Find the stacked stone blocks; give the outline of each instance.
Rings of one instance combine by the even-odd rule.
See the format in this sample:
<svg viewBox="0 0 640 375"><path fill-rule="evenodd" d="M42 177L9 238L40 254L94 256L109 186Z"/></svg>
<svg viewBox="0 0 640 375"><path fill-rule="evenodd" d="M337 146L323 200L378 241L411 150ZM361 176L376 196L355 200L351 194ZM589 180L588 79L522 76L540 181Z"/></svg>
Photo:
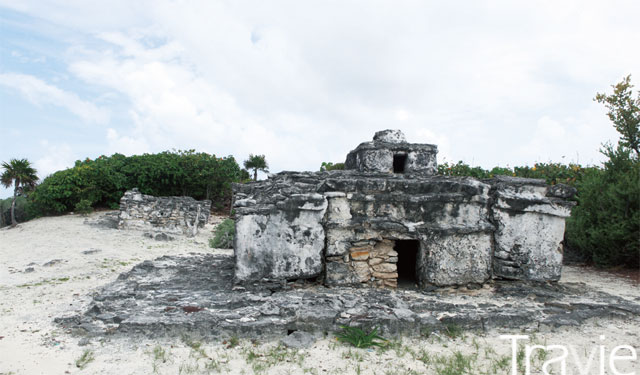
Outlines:
<svg viewBox="0 0 640 375"><path fill-rule="evenodd" d="M192 236L197 229L203 227L208 221L212 202L208 200L198 201L190 197L157 197L140 193L137 188L126 192L121 199L118 227L120 229L130 229Z"/></svg>

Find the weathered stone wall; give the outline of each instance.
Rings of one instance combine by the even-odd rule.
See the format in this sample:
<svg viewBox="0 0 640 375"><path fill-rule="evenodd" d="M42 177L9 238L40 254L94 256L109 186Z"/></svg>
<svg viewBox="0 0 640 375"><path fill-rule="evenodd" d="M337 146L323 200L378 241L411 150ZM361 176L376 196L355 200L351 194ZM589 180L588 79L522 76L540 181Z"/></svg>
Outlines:
<svg viewBox="0 0 640 375"><path fill-rule="evenodd" d="M241 281L297 279L322 276L327 285L368 285L395 287L398 281L398 254L394 248L395 240L417 240L420 245L416 260L416 282L423 287L453 285L480 284L492 278L504 278L530 280L558 280L562 258L561 242L564 230L564 218L569 215L571 204L551 194L542 180L503 178L480 181L475 179L409 174L365 173L353 171L302 173L283 172L265 181L235 186L236 232L236 278Z"/></svg>
<svg viewBox="0 0 640 375"><path fill-rule="evenodd" d="M326 281L332 285L352 284L357 281L375 285L393 286L397 281L397 256L393 244L393 240L418 240L423 248L417 259L417 281L422 284L449 285L459 283L482 282L489 278L490 252L490 232L493 227L489 221L488 206L490 185L469 179L437 177L429 177L421 175L380 175L373 177L364 174L353 173L334 178L327 178L326 183L340 189L344 197L335 191L329 199L329 209L326 219L327 234L326 251L327 272ZM456 256L455 262L446 257L437 257L443 247ZM456 241L451 238L462 232L467 241ZM468 239L480 241L469 246Z"/></svg>
<svg viewBox="0 0 640 375"><path fill-rule="evenodd" d="M118 229L132 229L177 234L194 235L194 228L203 227L207 222L210 214L211 204L210 200L197 201L190 197L157 197L140 193L136 188L125 193L120 202L120 209Z"/></svg>
<svg viewBox="0 0 640 375"><path fill-rule="evenodd" d="M366 142L362 143L348 154L345 163L345 169L363 172L373 172L394 173L394 156L400 155L405 157L403 160L402 173L417 173L429 175L433 175L437 173L437 146L428 144L419 144L407 143L402 133L396 130L384 130L376 133L372 142Z"/></svg>
<svg viewBox="0 0 640 375"><path fill-rule="evenodd" d="M496 188L493 216L496 226L495 236L494 273L496 277L512 279L544 281L549 280L560 280L563 254L562 241L564 236L565 218L570 216L571 205L563 199L571 189L563 185L547 187L543 180L523 179L499 177L494 180Z"/></svg>

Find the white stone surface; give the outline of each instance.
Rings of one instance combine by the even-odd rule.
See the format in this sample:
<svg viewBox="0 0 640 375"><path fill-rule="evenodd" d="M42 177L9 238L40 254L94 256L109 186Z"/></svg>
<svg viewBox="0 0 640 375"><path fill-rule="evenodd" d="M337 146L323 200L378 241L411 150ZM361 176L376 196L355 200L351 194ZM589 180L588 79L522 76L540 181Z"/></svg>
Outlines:
<svg viewBox="0 0 640 375"><path fill-rule="evenodd" d="M235 252L236 260L236 278L240 281L267 279L280 280L290 278L301 278L318 276L322 270L323 255L325 232L321 223L327 207L327 202L323 196L317 194L304 197L298 197L286 211L277 211L268 215L245 215L238 218L236 222ZM297 201L303 205L294 206Z"/></svg>
<svg viewBox="0 0 640 375"><path fill-rule="evenodd" d="M376 132L373 139L376 141L386 142L393 143L405 143L406 139L404 133L400 130L394 129L392 130L385 130Z"/></svg>
<svg viewBox="0 0 640 375"><path fill-rule="evenodd" d="M431 235L424 239L422 243L423 257L418 271L421 281L439 286L458 285L464 285L470 283L482 284L490 278L491 260L491 235L487 233L479 233L443 235L439 234Z"/></svg>
<svg viewBox="0 0 640 375"><path fill-rule="evenodd" d="M539 281L554 280L559 280L561 274L563 254L561 241L563 240L565 224L563 217L528 212L516 214L495 209L494 216L498 228L495 234L495 247L494 273L496 277Z"/></svg>

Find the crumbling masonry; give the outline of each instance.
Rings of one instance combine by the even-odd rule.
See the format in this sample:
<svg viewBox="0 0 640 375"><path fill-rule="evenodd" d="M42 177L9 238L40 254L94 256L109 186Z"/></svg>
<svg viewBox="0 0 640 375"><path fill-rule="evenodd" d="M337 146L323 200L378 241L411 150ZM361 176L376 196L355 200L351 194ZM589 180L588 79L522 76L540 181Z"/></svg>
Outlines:
<svg viewBox="0 0 640 375"><path fill-rule="evenodd" d="M125 192L120 202L120 210L117 228L122 229L133 229L161 233L166 233L192 236L196 234L197 230L205 225L209 218L211 207L211 201L207 200L197 201L190 197L158 197L142 194L135 188Z"/></svg>
<svg viewBox="0 0 640 375"><path fill-rule="evenodd" d="M328 285L364 285L392 287L417 285L423 287L481 284L493 278L542 281L554 281L560 278L562 262L562 245L565 218L569 216L572 202L567 201L576 191L564 185L547 186L543 180L503 177L482 180L471 178L437 176L436 145L407 143L401 131L387 130L376 133L372 142L362 143L346 157L345 170L324 172L281 172L264 181L234 185L236 230L235 245L235 277L238 282L277 281L316 278Z"/></svg>

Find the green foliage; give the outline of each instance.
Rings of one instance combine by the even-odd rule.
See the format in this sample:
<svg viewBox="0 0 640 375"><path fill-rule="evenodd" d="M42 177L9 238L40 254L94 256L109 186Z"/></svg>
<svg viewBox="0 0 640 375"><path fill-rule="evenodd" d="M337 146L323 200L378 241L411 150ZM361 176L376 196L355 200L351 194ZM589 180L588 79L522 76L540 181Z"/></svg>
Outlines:
<svg viewBox="0 0 640 375"><path fill-rule="evenodd" d="M611 266L622 265L637 267L640 262L640 136L638 128L640 121L640 91L634 101L629 75L614 87L613 95L597 94L595 100L605 105L609 111L608 115L615 128L620 134L620 139L616 148L606 143L601 151L608 158L603 170L590 171L578 185L578 192L577 196L578 206L573 209L572 215L567 223L567 237L570 244L576 248L588 259L600 266Z"/></svg>
<svg viewBox="0 0 640 375"><path fill-rule="evenodd" d="M445 326L444 334L448 336L449 338L454 339L459 338L464 336L464 331L462 327L455 323L450 323Z"/></svg>
<svg viewBox="0 0 640 375"><path fill-rule="evenodd" d="M478 178L485 178L494 177L488 171L483 169L480 167L471 167L459 160L457 164L450 164L446 162L442 164L438 165L438 174L446 176L466 176ZM510 172L513 173L509 170L505 170L505 173L498 173L501 174L506 174Z"/></svg>
<svg viewBox="0 0 640 375"><path fill-rule="evenodd" d="M221 158L205 153L197 153L193 150L186 151L167 151L156 154L146 154L127 157L123 155L101 156L94 160L88 159L76 162L74 167L52 174L43 181L30 196L36 210L40 215L49 214L58 214L73 210L81 200L88 200L92 207L102 207L117 208L121 197L126 190L136 187L143 193L158 196L190 196L196 199L211 199L214 207L221 207L229 204L231 195L231 183L240 181L241 173L240 168L232 156Z"/></svg>
<svg viewBox="0 0 640 375"><path fill-rule="evenodd" d="M233 241L235 230L235 222L231 219L226 219L217 226L213 239L212 237L209 241L210 247L215 248L219 248L228 249L233 247Z"/></svg>
<svg viewBox="0 0 640 375"><path fill-rule="evenodd" d="M339 341L346 342L357 348L368 348L373 346L384 347L388 341L378 335L378 329L375 328L369 332L366 332L360 328L347 326L341 326L342 332L335 334Z"/></svg>
<svg viewBox="0 0 640 375"><path fill-rule="evenodd" d="M247 170L245 169L241 169L240 174L240 181L244 182L251 181L251 176Z"/></svg>
<svg viewBox="0 0 640 375"><path fill-rule="evenodd" d="M610 112L606 113L614 125L615 128L620 134L619 146L635 151L636 159L640 154L640 133L639 129L640 119L640 91L636 93L636 99L633 99L633 94L632 89L634 86L630 84L630 75L622 79L620 83L612 86L614 90L613 95L607 95L603 93L598 93L594 100L604 104Z"/></svg>
<svg viewBox="0 0 640 375"><path fill-rule="evenodd" d="M335 163L335 164L331 162L322 162L320 169L320 171L342 170L344 170L345 166L344 163Z"/></svg>
<svg viewBox="0 0 640 375"><path fill-rule="evenodd" d="M576 249L587 259L600 266L624 265L637 267L640 262L640 196L640 162L632 157L631 150L620 145L615 149L611 146L606 146L604 152L609 158L604 169L590 171L578 185L577 204L567 222L567 236L570 246Z"/></svg>
<svg viewBox="0 0 640 375"><path fill-rule="evenodd" d="M268 171L268 165L266 161L265 155L256 155L250 154L248 159L244 161L244 167L248 170L253 170L254 174L254 181L257 181L257 172L260 171L267 173Z"/></svg>
<svg viewBox="0 0 640 375"><path fill-rule="evenodd" d="M30 162L26 159L10 159L10 161L2 163L3 172L0 176L0 183L7 188L15 187L17 193L21 193L23 188L34 187L38 179L36 170L32 167Z"/></svg>
<svg viewBox="0 0 640 375"><path fill-rule="evenodd" d="M475 359L473 355L463 355L460 351L456 351L452 356L446 357L438 357L435 361L435 370L437 375L452 375L473 374L473 366L475 362Z"/></svg>
<svg viewBox="0 0 640 375"><path fill-rule="evenodd" d="M24 222L32 219L35 217L30 203L28 199L23 196L17 196L15 203L14 214L17 222ZM0 201L0 228L11 224L11 204L14 198L7 198Z"/></svg>
<svg viewBox="0 0 640 375"><path fill-rule="evenodd" d="M522 167L495 167L490 170L487 170L480 167L472 167L461 161L455 164L445 163L438 165L438 174L446 176L468 176L481 179L486 178L492 178L499 175L519 177L544 179L549 184L553 184L562 183L574 186L587 172L598 168L594 167L584 167L577 164L543 163L535 163L533 167L526 166Z"/></svg>
<svg viewBox="0 0 640 375"><path fill-rule="evenodd" d="M75 205L74 210L77 213L84 215L86 215L92 212L91 202L90 201L86 199L82 199Z"/></svg>

